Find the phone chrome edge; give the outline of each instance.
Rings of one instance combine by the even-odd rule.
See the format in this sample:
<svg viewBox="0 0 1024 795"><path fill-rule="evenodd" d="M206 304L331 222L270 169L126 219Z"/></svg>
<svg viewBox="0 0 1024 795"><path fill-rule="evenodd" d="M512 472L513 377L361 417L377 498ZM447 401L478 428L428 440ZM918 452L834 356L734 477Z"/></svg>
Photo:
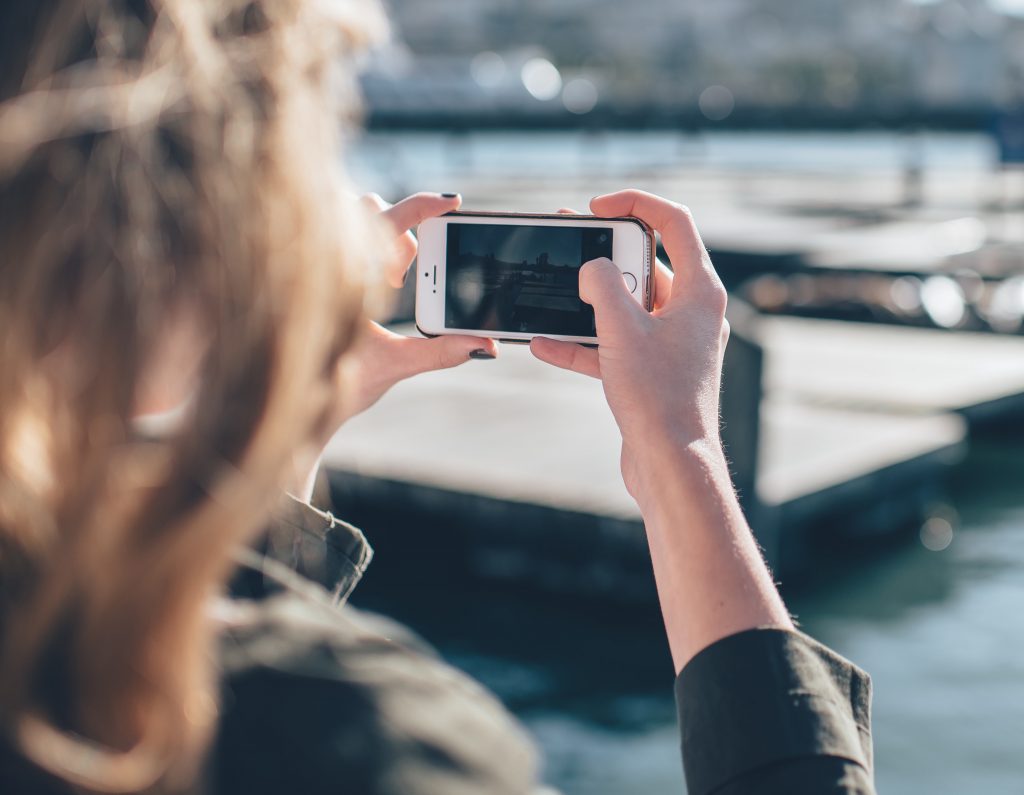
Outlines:
<svg viewBox="0 0 1024 795"><path fill-rule="evenodd" d="M541 213L455 210L424 221L461 217L494 218L526 218L567 221L573 219L582 219L596 221L631 223L639 227L644 234L647 242L647 267L645 277L645 294L641 305L648 312L653 311L654 293L653 287L657 256L655 230L642 219L632 216L603 217L589 214ZM489 338L507 344L529 344L533 337L550 335L539 333L526 339L478 335L482 338ZM426 332L419 324L418 318L414 318L415 327L420 334L427 338L436 338L445 334L458 334L460 330L447 328L440 334ZM599 347L596 336L574 340L560 340L594 348Z"/></svg>

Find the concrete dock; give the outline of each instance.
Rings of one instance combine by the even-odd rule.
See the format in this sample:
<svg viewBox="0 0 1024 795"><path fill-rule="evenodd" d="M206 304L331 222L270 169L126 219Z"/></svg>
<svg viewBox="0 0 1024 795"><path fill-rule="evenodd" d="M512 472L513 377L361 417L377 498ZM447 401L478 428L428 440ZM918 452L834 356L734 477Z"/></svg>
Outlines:
<svg viewBox="0 0 1024 795"><path fill-rule="evenodd" d="M522 346L503 346L498 361L476 362L400 384L374 408L347 424L331 445L325 460L342 515L385 511L390 525L412 522L430 527L432 537L449 538L453 563L489 577L537 580L541 586L582 593L610 590L644 599L651 594L642 525L637 507L624 488L618 469L620 438L597 381L542 365ZM756 480L758 510L750 512L753 526L780 574L798 573L813 560L815 546L915 526L942 497L945 477L963 453L969 421L1019 411L1024 404L1024 340L824 321L760 318L757 333L764 347L764 383Z"/></svg>
<svg viewBox="0 0 1024 795"><path fill-rule="evenodd" d="M761 317L758 334L766 351L765 392L809 403L909 414L959 412L972 422L1009 419L1024 416L1024 337L783 317Z"/></svg>

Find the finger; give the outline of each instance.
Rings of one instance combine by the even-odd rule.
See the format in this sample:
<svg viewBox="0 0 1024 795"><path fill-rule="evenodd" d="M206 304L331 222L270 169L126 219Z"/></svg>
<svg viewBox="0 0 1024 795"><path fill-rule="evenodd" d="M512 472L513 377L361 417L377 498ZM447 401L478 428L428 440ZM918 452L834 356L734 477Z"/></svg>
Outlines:
<svg viewBox="0 0 1024 795"><path fill-rule="evenodd" d="M535 337L530 344L531 353L538 359L554 366L596 378L600 378L600 372L598 354L597 350L566 341L556 340L544 337Z"/></svg>
<svg viewBox="0 0 1024 795"><path fill-rule="evenodd" d="M645 310L633 299L626 286L620 270L612 261L605 257L587 262L580 270L580 298L593 307L599 338L612 329L635 321L639 313L647 314Z"/></svg>
<svg viewBox="0 0 1024 795"><path fill-rule="evenodd" d="M664 306L671 294L672 286L674 277L673 273L660 259L656 259L654 273L655 286L654 295L654 308L659 309Z"/></svg>
<svg viewBox="0 0 1024 795"><path fill-rule="evenodd" d="M712 268L703 243L689 210L681 205L643 191L632 189L593 198L590 209L597 215L605 217L634 216L646 222L661 234L663 245L673 265L675 274L689 280L702 276L709 287L720 284L717 275ZM679 292L683 279L675 279L672 296Z"/></svg>
<svg viewBox="0 0 1024 795"><path fill-rule="evenodd" d="M401 379L421 373L454 367L476 359L495 359L498 354L498 346L493 339L464 335L446 335L430 339L402 338L394 343L402 366Z"/></svg>
<svg viewBox="0 0 1024 795"><path fill-rule="evenodd" d="M427 218L442 214L458 207L461 203L461 198L457 195L443 196L445 195L423 193L408 197L393 206L375 193L368 193L360 198L365 207L380 214L393 228L398 237L394 244L394 256L388 259L391 263L386 269L386 279L391 286L397 289L403 286L409 268L417 255L418 244L410 229Z"/></svg>
<svg viewBox="0 0 1024 795"><path fill-rule="evenodd" d="M435 217L457 209L461 204L461 196L455 194L447 196L435 193L418 193L400 201L384 211L382 216L394 226L396 233L400 234L410 230L429 218Z"/></svg>
<svg viewBox="0 0 1024 795"><path fill-rule="evenodd" d="M663 305L670 295L672 282L672 271L660 261L656 259L655 280L655 293L653 301L653 305L656 310ZM561 208L556 212L559 214L580 215L579 211L569 208Z"/></svg>
<svg viewBox="0 0 1024 795"><path fill-rule="evenodd" d="M402 287L409 267L416 256L418 248L417 240L410 232L404 231L393 243L393 249L389 254L388 260L389 264L385 266L385 278L390 286L397 289ZM358 198L365 211L384 217L384 213L392 207L390 203L385 201L378 193L367 193Z"/></svg>
<svg viewBox="0 0 1024 795"><path fill-rule="evenodd" d="M416 258L418 251L418 241L411 231L405 231L395 242L395 248L392 263L386 269L386 276L389 284L396 289L401 288L405 283L409 269Z"/></svg>

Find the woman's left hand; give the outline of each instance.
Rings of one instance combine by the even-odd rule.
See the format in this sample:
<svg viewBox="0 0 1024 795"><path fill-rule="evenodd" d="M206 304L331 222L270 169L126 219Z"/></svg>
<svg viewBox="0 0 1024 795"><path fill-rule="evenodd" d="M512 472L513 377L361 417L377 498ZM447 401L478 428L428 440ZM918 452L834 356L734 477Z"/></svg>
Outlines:
<svg viewBox="0 0 1024 795"><path fill-rule="evenodd" d="M287 491L307 502L311 495L321 449L344 422L371 407L394 385L417 374L461 365L473 359L494 359L499 351L493 339L462 335L447 335L431 339L408 337L390 331L378 323L370 321L355 346L342 359L336 371L338 401L336 413L327 427L328 436L317 443L316 450L298 454L293 464ZM371 211L380 213L385 227L395 235L392 258L385 265L387 282L397 290L403 286L409 269L417 254L417 242L411 230L425 220L457 209L461 204L461 197L419 192L391 206L374 193L362 197L362 201Z"/></svg>
<svg viewBox="0 0 1024 795"><path fill-rule="evenodd" d="M343 376L349 389L342 414L338 419L338 425L372 406L395 384L417 374L461 365L473 358L495 358L498 352L496 343L492 339L462 335L447 335L431 339L408 337L392 332L375 322L371 322L356 345L345 357ZM394 246L395 254L387 265L386 279L392 287L399 289L404 285L409 269L417 254L417 242L411 230L425 220L457 209L461 204L461 197L419 192L391 206L374 193L364 196L362 201L373 210L380 213L387 229L392 230L397 239Z"/></svg>

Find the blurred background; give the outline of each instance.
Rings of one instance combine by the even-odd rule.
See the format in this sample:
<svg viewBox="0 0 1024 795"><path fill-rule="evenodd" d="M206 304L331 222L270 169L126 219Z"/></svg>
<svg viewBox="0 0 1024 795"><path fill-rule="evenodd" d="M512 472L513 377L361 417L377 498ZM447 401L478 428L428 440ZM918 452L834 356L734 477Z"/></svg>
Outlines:
<svg viewBox="0 0 1024 795"><path fill-rule="evenodd" d="M803 627L874 674L877 782L883 793L1021 792L1024 725L1024 387L1024 0L788 0L654 0L626 3L609 0L390 0L394 41L368 61L363 78L366 130L349 148L349 166L362 186L393 201L416 190L459 191L467 209L586 211L590 196L628 186L650 190L691 206L730 295L732 328L723 389L723 432L747 514ZM618 477L618 436L596 383L539 365L520 347L504 346L498 362L476 362L403 385L340 433L326 459L336 510L364 527L379 553L353 601L408 621L451 661L492 687L533 733L546 755L545 779L568 794L684 792L671 690L672 676L639 516ZM396 328L410 329L413 296L407 291L393 317Z"/></svg>

